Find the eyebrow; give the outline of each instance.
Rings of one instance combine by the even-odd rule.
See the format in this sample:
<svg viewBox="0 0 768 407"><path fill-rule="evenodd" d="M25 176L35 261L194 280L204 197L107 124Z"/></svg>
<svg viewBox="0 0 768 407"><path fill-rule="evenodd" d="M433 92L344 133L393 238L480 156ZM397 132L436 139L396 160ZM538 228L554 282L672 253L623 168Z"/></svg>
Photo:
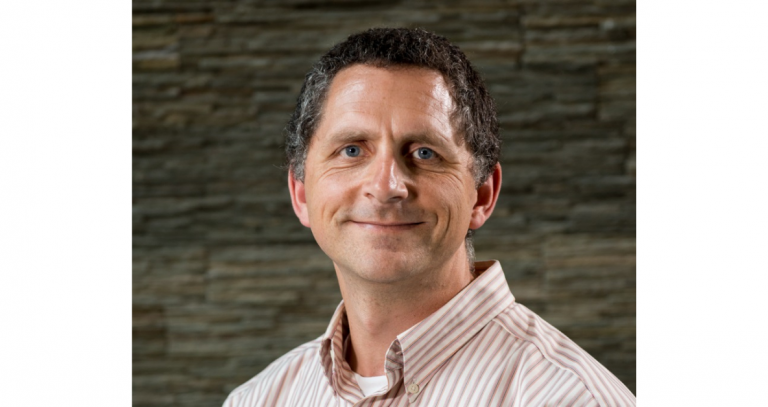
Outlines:
<svg viewBox="0 0 768 407"><path fill-rule="evenodd" d="M331 133L327 139L328 142L334 144L344 144L356 141L363 139L368 139L372 137L368 134L370 133L361 130L353 129L343 129L340 131Z"/></svg>
<svg viewBox="0 0 768 407"><path fill-rule="evenodd" d="M379 138L378 136L361 129L344 129L330 134L327 141L334 144L343 144L363 140ZM407 143L418 142L445 148L449 147L449 138L432 131L406 133L402 138Z"/></svg>
<svg viewBox="0 0 768 407"><path fill-rule="evenodd" d="M449 148L449 141L453 141L448 137L432 132L420 132L418 133L412 133L404 135L404 139L409 142L420 142L425 144L434 145L438 147Z"/></svg>

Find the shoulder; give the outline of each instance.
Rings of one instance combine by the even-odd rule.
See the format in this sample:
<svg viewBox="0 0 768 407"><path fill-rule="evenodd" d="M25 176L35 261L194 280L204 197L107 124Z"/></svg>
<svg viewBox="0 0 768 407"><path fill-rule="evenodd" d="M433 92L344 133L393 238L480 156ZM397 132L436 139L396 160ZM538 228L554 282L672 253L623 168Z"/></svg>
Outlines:
<svg viewBox="0 0 768 407"><path fill-rule="evenodd" d="M547 383L560 382L558 386L562 389L564 382L570 382L573 393L582 399L593 399L599 406L635 406L635 397L618 379L596 360L574 342L525 306L515 303L498 315L491 323L497 328L503 329L516 343L518 359L523 359L516 362L516 374L526 376L535 375L535 381L523 377L520 385L540 395L557 389L548 389ZM539 379L546 376L545 380Z"/></svg>
<svg viewBox="0 0 768 407"><path fill-rule="evenodd" d="M292 387L292 381L299 377L302 370L321 368L319 360L319 349L321 345L321 337L295 348L273 362L260 373L235 389L231 392L224 403L223 407L237 407L270 404L280 398L282 392L286 389Z"/></svg>

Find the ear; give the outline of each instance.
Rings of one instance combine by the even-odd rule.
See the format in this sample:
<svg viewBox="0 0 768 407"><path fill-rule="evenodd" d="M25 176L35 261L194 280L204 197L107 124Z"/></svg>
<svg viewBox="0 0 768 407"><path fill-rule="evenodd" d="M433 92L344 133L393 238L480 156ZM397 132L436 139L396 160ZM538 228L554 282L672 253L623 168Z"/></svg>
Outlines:
<svg viewBox="0 0 768 407"><path fill-rule="evenodd" d="M293 170L291 168L288 175L288 184L293 208L296 215L304 227L310 227L309 219L306 200L304 183L297 180L294 176Z"/></svg>
<svg viewBox="0 0 768 407"><path fill-rule="evenodd" d="M477 200L472 210L469 228L473 230L480 228L491 215L493 211L498 198L501 184L501 167L498 162L494 167L492 172L487 179L477 190Z"/></svg>

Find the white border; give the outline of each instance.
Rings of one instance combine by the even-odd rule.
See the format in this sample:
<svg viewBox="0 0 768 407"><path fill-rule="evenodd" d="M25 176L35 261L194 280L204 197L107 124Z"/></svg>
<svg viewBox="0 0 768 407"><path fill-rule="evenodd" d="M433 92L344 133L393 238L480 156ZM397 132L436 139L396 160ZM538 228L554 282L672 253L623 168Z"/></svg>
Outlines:
<svg viewBox="0 0 768 407"><path fill-rule="evenodd" d="M0 70L0 254L0 349L3 355L0 364L0 405L102 405L129 406L131 402L131 197L131 115L130 2L85 1L76 3L58 2L13 2L3 6L3 21L0 25L0 48L3 54Z"/></svg>

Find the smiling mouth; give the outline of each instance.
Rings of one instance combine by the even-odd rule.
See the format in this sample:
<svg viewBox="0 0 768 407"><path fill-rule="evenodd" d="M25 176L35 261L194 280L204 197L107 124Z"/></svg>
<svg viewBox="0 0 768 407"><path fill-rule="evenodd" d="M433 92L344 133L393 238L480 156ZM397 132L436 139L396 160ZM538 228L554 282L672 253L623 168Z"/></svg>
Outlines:
<svg viewBox="0 0 768 407"><path fill-rule="evenodd" d="M362 227L369 230L391 231L406 230L410 229L419 225L423 224L425 222L371 222L355 221L351 221L352 223Z"/></svg>

